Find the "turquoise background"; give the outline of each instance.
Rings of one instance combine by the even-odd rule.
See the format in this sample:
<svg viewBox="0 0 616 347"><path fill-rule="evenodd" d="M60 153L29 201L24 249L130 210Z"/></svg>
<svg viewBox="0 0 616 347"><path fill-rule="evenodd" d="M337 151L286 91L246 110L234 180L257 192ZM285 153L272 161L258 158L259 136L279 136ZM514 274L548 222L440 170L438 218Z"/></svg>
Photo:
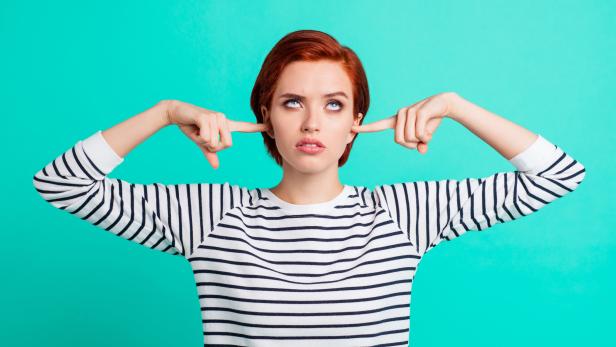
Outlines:
<svg viewBox="0 0 616 347"><path fill-rule="evenodd" d="M586 179L576 191L532 215L439 245L422 260L414 282L411 309L412 346L598 346L613 343L616 252L614 231L615 121L616 2L610 1L303 1L43 1L25 2L14 0L0 4L2 129L3 164L3 245L1 254L0 343L5 346L196 346L202 345L200 308L190 266L185 259L164 254L118 238L44 202L32 185L32 175L79 140L118 123L164 99L178 99L225 113L229 118L254 122L248 99L263 59L279 38L297 29L322 29L356 51L367 70L372 101L366 123L394 114L397 109L439 92L452 91L535 132L564 149L587 168ZM371 187L394 182L487 176L497 171L514 169L503 157L461 125L447 118L440 126L425 157L393 142L393 130L360 135L340 177L344 183ZM271 187L280 180L282 172L265 151L260 134L235 133L232 148L219 153L221 168L214 171L200 152L176 127L167 127L135 149L109 176L140 183L230 182L251 187Z"/></svg>

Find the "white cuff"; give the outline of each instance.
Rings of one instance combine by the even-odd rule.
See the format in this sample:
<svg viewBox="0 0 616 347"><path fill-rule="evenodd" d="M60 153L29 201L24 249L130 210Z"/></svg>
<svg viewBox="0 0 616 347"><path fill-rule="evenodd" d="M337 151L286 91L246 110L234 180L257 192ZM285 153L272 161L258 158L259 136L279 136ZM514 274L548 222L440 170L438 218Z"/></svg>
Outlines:
<svg viewBox="0 0 616 347"><path fill-rule="evenodd" d="M556 155L557 147L549 141L540 135L538 135L538 138L526 149L508 161L520 171L526 171L537 168L546 163L554 161L553 155Z"/></svg>
<svg viewBox="0 0 616 347"><path fill-rule="evenodd" d="M106 174L110 172L118 165L122 163L125 159L118 155L104 138L101 129L95 133L82 141L83 148L85 152L98 168Z"/></svg>

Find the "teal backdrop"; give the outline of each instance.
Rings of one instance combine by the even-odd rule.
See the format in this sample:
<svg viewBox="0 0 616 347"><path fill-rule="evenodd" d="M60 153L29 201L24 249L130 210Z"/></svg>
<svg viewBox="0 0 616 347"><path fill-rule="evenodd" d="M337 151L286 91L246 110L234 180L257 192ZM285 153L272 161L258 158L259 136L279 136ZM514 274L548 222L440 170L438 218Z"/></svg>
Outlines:
<svg viewBox="0 0 616 347"><path fill-rule="evenodd" d="M414 280L411 308L411 340L413 346L599 346L613 344L615 278L615 120L616 3L612 1L266 1L8 1L0 4L2 129L3 167L2 221L0 344L7 346L200 346L202 342L200 308L189 262L129 242L49 205L34 191L32 175L79 140L122 121L164 99L178 99L219 111L236 120L255 121L249 106L250 92L266 54L283 35L298 29L321 29L356 51L367 72L372 99L366 122L381 119L414 102L439 92L452 91L547 138L586 166L586 178L577 190L534 214L444 243L424 257ZM340 171L343 183L368 186L406 181L487 176L497 171L515 169L503 157L461 125L448 118L440 126L425 156L394 143L393 130L359 135L348 162ZM273 187L283 172L266 153L260 133L234 133L232 148L219 153L221 167L214 171L199 150L175 127L165 128L135 149L109 176L139 183L231 182L251 187Z"/></svg>

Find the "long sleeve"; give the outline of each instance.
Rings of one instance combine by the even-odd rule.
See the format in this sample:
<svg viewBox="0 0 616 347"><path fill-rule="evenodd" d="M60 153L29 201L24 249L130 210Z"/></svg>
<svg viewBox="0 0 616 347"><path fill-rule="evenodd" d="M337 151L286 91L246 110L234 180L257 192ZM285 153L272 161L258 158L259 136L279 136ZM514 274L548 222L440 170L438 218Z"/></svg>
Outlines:
<svg viewBox="0 0 616 347"><path fill-rule="evenodd" d="M539 135L537 139L525 150L508 161L518 170L507 172L500 172L481 178L451 179L400 183L378 186L374 189L375 196L388 211L421 256L444 240L449 241L471 230L480 231L497 224L513 220L537 211L544 206L576 189L585 176L585 167L558 147Z"/></svg>
<svg viewBox="0 0 616 347"><path fill-rule="evenodd" d="M108 144L99 130L88 138L77 142L74 146L59 156L34 175L33 184L40 195L54 207L66 211L116 235L149 248L174 255L189 256L227 211L240 203L246 193L246 189L229 183L151 184L135 184L107 176L118 165L124 161Z"/></svg>

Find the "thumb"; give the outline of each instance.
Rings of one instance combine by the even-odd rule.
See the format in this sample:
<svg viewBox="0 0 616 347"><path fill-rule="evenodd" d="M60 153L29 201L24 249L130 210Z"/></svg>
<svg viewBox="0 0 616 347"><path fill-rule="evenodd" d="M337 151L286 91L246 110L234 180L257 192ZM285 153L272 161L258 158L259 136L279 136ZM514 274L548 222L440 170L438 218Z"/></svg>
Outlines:
<svg viewBox="0 0 616 347"><path fill-rule="evenodd" d="M428 150L428 144L426 143L420 142L417 147L418 152L422 154L425 154Z"/></svg>

